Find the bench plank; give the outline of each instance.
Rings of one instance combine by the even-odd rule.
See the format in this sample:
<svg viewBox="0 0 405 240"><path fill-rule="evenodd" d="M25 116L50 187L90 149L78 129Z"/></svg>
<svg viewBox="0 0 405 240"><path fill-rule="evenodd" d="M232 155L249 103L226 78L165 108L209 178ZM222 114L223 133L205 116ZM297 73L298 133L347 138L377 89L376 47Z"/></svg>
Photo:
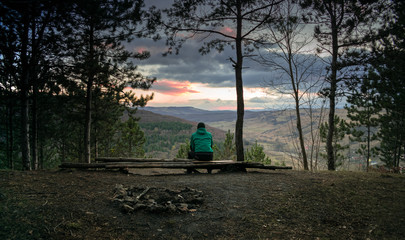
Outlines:
<svg viewBox="0 0 405 240"><path fill-rule="evenodd" d="M292 169L292 167L286 166L273 166L265 165L260 163L246 162L239 162L232 160L199 161L186 159L157 159L135 158L96 158L96 160L101 162L93 163L71 163L67 162L63 163L58 167L63 168L79 168L83 169L96 168L113 169L136 168L161 168L184 169L222 169L228 166L238 166L244 168L249 168L268 169L272 170L281 169Z"/></svg>

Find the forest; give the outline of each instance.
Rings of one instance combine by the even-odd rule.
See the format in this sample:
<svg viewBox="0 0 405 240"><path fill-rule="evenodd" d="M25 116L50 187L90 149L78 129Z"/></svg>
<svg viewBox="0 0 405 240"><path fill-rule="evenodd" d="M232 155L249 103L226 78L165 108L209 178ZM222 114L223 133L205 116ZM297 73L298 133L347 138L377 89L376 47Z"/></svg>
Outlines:
<svg viewBox="0 0 405 240"><path fill-rule="evenodd" d="M339 161L337 139L342 131L360 144L359 151L368 165L371 155L378 155L388 168L398 168L405 155L405 62L405 3L399 0L339 1L335 0L321 1L306 0L224 1L209 0L193 1L173 1L173 5L165 9L145 5L144 0L81 0L63 1L41 0L1 0L0 7L0 169L14 169L29 170L55 168L62 162L93 162L95 157L110 156L143 157L154 151L171 151L174 139L167 138L166 146L154 146L155 138L154 131L180 131L176 138L188 138L187 125L181 124L158 126L140 122L135 116L137 107L141 107L153 100L153 95L138 95L127 88L148 90L157 79L152 76L144 76L134 63L139 60L147 61L150 55L148 51L134 52L126 48L124 44L141 39L166 39L166 54L181 54L182 44L196 36L202 37L200 53L204 54L230 47L236 54L228 59L235 72L235 86L237 94L237 118L232 141L218 144L234 150L236 160L245 161L253 151L244 147L243 135L244 119L243 79L244 60L251 59L273 71L283 74L287 80L272 87L291 95L294 102L296 138L299 160L306 171L311 169L306 136L303 132L301 114L310 107L318 108L320 102L327 115L312 131L325 141L325 156L328 170L335 170ZM345 97L349 121L341 124L335 113L336 101ZM306 53L307 40L300 35L304 28L309 28L316 45L313 55ZM234 29L233 34L219 31L225 26ZM312 59L320 59L323 63L320 69Z"/></svg>

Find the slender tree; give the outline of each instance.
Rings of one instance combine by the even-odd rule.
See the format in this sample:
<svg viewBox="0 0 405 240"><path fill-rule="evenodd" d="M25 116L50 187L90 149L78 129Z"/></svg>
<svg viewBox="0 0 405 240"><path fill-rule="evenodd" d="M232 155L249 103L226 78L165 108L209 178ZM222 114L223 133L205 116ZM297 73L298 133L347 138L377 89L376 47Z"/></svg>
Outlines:
<svg viewBox="0 0 405 240"><path fill-rule="evenodd" d="M350 123L352 139L354 141L360 142L360 147L357 151L363 156L365 156L366 166L366 172L369 168L369 161L372 151L371 142L377 139L378 115L381 111L381 108L376 103L376 98L377 94L376 89L372 87L372 83L369 78L358 79L360 86L352 89L351 94L347 98L347 103L346 108L348 112L348 116L351 121Z"/></svg>
<svg viewBox="0 0 405 240"><path fill-rule="evenodd" d="M199 36L206 40L199 52L203 54L208 53L212 48L220 52L227 46L231 46L235 51L235 58L231 57L230 60L235 71L235 78L237 98L237 117L235 129L235 141L238 161L244 161L243 134L244 105L242 72L243 66L243 61L250 53L254 43L261 42L266 38L260 32L268 23L274 21L274 16L279 4L283 0L272 0L250 1L236 0L228 1L206 0L175 0L171 8L164 11L167 15L167 21L165 22L166 32L168 36L169 53L175 51L177 54L182 43L188 39Z"/></svg>
<svg viewBox="0 0 405 240"><path fill-rule="evenodd" d="M328 130L326 143L327 149L328 170L336 170L333 145L333 139L335 128L335 111L337 98L340 96L340 89L344 77L344 70L347 66L341 63L343 53L357 47L362 46L365 42L364 37L368 35L376 16L378 16L378 9L374 7L377 1L371 0L313 0L300 0L301 7L308 8L310 13L305 16L306 21L316 24L314 35L319 43L318 53L327 54L328 68L329 73L324 80L330 85L321 92L327 97L329 101Z"/></svg>
<svg viewBox="0 0 405 240"><path fill-rule="evenodd" d="M319 69L315 69L317 60L317 57L309 53L309 46L312 39L306 36L303 31L305 26L298 15L299 5L290 0L286 0L278 13L279 17L279 21L272 23L269 27L270 32L269 37L270 46L265 48L267 54L260 54L259 62L281 75L276 81L270 81L269 86L275 88L283 94L287 94L292 96L295 102L296 124L296 130L298 131L299 147L299 156L301 156L303 165L305 170L309 170L307 154L305 144L305 138L303 132L301 110L305 95L318 90L319 86L319 78L314 79L316 73L323 72Z"/></svg>
<svg viewBox="0 0 405 240"><path fill-rule="evenodd" d="M3 128L0 132L2 138L5 146L4 150L6 153L3 159L7 161L6 165L11 169L14 169L14 161L13 154L15 150L14 136L16 135L14 125L16 117L18 94L17 84L19 80L17 69L18 60L17 56L18 50L18 34L17 30L18 26L15 22L18 17L18 12L11 9L6 5L0 4L0 12L3 13L0 26L0 88L1 112Z"/></svg>

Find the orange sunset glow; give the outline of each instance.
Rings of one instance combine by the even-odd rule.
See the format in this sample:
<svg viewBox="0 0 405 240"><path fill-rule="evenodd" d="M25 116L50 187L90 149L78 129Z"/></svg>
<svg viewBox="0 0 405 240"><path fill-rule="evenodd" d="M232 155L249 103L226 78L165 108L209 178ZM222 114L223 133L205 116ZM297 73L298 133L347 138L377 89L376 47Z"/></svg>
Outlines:
<svg viewBox="0 0 405 240"><path fill-rule="evenodd" d="M139 95L148 95L154 92L154 99L148 103L148 106L180 106L189 105L205 109L220 110L236 110L236 90L232 87L211 87L207 84L199 83L192 83L188 81L184 82L166 79L164 79L156 82L149 91L145 91L128 87L124 91L132 91ZM255 98L262 98L268 95L260 88L244 88L244 97L245 101ZM262 109L264 106L255 106L247 104L245 109ZM277 96L272 96L272 98L277 98Z"/></svg>

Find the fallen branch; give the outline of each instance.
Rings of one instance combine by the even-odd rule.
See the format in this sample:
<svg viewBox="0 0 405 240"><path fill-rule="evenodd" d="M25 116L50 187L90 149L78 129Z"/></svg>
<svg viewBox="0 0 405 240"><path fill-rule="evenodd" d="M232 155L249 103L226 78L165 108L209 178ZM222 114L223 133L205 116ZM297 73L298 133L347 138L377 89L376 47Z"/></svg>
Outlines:
<svg viewBox="0 0 405 240"><path fill-rule="evenodd" d="M138 200L147 193L150 189L150 187L147 187L141 194L136 197L136 201L140 201Z"/></svg>

